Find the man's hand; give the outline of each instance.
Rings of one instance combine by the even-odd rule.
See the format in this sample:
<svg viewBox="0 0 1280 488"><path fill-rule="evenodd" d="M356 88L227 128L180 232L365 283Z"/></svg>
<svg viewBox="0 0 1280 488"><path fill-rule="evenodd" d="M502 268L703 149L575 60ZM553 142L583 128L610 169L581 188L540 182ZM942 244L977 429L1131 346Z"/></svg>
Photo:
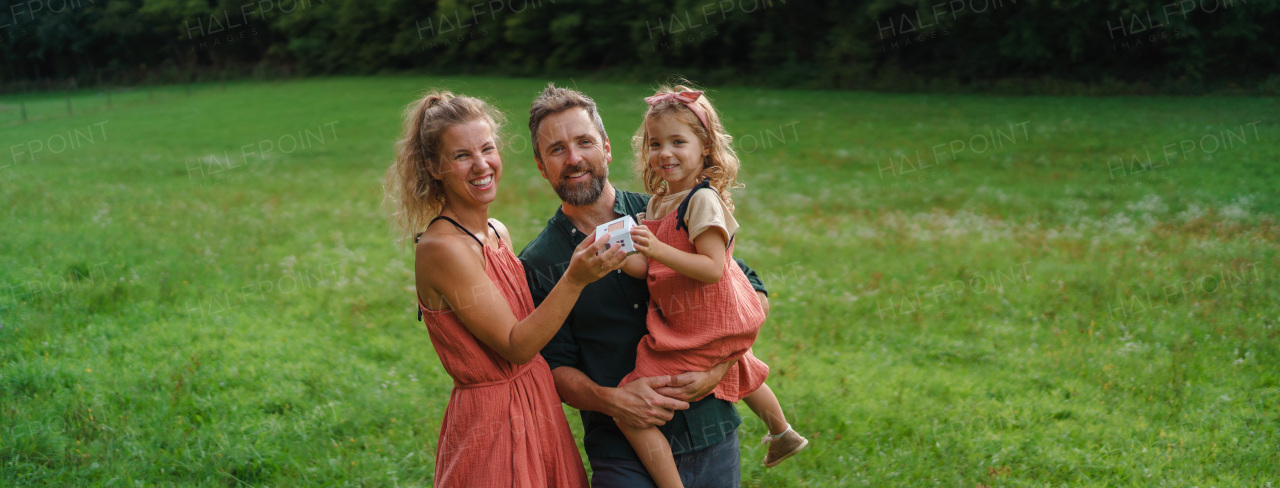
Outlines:
<svg viewBox="0 0 1280 488"><path fill-rule="evenodd" d="M770 307L768 297L764 292L756 291L759 300L765 316L767 317L769 313Z"/></svg>
<svg viewBox="0 0 1280 488"><path fill-rule="evenodd" d="M652 426L661 426L672 419L675 410L684 410L690 407L687 402L657 393L654 389L668 386L672 380L672 376L658 376L638 379L615 389L609 404L610 408L607 413L618 423L636 429L646 428Z"/></svg>
<svg viewBox="0 0 1280 488"><path fill-rule="evenodd" d="M686 402L700 399L711 393L724 377L728 370L737 360L720 363L707 372L687 372L673 377L666 386L658 387L655 391L659 394Z"/></svg>

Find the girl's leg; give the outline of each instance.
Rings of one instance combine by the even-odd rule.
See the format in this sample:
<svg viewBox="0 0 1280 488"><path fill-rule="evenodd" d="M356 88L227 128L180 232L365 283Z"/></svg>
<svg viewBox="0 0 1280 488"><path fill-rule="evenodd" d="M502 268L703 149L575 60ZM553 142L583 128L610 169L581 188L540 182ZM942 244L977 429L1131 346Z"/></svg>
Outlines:
<svg viewBox="0 0 1280 488"><path fill-rule="evenodd" d="M626 437L659 488L683 488L674 460L671 448L667 440L655 426L636 430L618 423L620 429Z"/></svg>
<svg viewBox="0 0 1280 488"><path fill-rule="evenodd" d="M766 468L774 467L807 447L808 441L788 425L782 411L779 401L767 385L762 384L759 389L743 399L758 417L766 423L770 434L763 439L770 446L763 462Z"/></svg>
<svg viewBox="0 0 1280 488"><path fill-rule="evenodd" d="M762 384L757 390L743 400L749 407L766 425L770 434L775 436L781 434L787 429L788 425L778 400L767 384Z"/></svg>

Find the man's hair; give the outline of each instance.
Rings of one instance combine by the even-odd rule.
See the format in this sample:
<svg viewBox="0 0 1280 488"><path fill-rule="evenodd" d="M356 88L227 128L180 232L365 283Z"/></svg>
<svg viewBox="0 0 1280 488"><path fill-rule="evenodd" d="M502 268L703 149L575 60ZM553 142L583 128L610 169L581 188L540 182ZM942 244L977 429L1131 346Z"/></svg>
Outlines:
<svg viewBox="0 0 1280 488"><path fill-rule="evenodd" d="M584 108L601 136L601 142L608 140L602 120L598 113L597 106L593 99L573 89L555 87L553 83L549 83L539 96L532 102L530 110L529 127L534 155L537 161L541 162L541 158L538 134L539 126L546 117L577 107Z"/></svg>

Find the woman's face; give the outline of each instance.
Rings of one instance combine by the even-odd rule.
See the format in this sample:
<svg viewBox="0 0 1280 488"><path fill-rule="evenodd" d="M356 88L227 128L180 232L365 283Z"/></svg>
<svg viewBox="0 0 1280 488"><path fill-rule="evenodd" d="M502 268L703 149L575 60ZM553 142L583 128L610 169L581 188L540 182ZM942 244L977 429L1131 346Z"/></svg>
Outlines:
<svg viewBox="0 0 1280 488"><path fill-rule="evenodd" d="M702 145L690 126L674 117L668 116L653 117L646 121L646 128L648 135L648 167L667 182L672 193L690 189L698 183L699 176L704 166L704 161L710 150Z"/></svg>
<svg viewBox="0 0 1280 488"><path fill-rule="evenodd" d="M446 200L454 205L480 206L489 204L496 198L498 181L501 177L502 165L490 124L483 120L475 120L450 127L441 135L440 172L432 176L443 183Z"/></svg>

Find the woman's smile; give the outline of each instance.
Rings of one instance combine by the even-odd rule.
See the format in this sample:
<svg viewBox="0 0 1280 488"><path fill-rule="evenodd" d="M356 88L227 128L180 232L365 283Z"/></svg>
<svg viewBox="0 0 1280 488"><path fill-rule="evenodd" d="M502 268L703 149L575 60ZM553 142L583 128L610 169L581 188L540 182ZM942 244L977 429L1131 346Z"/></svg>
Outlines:
<svg viewBox="0 0 1280 488"><path fill-rule="evenodd" d="M471 180L470 184L480 190L487 190L493 187L494 181L493 174L491 173Z"/></svg>
<svg viewBox="0 0 1280 488"><path fill-rule="evenodd" d="M480 204L490 203L496 198L497 186L502 174L502 164L492 132L492 128L485 120L476 120L455 125L444 132L442 136L442 154L447 155L441 169L443 174L437 177L444 183L445 193Z"/></svg>

